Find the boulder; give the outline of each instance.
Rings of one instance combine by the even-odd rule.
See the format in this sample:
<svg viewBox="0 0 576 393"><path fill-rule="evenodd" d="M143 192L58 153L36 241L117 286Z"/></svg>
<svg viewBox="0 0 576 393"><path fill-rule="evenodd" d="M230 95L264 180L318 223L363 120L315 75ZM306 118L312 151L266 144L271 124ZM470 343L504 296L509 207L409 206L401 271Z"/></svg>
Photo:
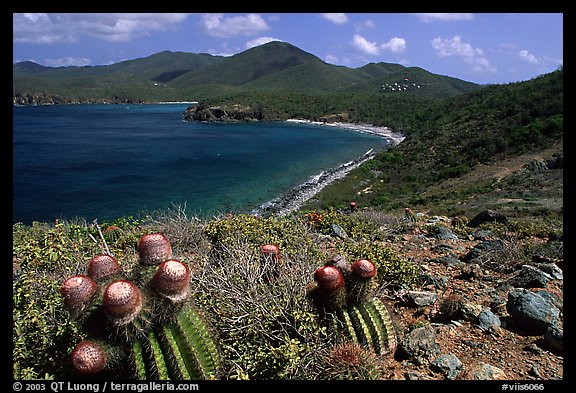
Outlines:
<svg viewBox="0 0 576 393"><path fill-rule="evenodd" d="M514 321L519 324L520 327L533 332L535 334L543 334L549 326L558 320L560 313L559 309L553 305L550 301L539 295L524 289L516 289L509 292L506 307L508 313L512 316Z"/></svg>
<svg viewBox="0 0 576 393"><path fill-rule="evenodd" d="M472 228L476 228L482 224L487 223L495 222L500 223L507 223L508 221L507 217L495 211L491 210L486 210L479 213L468 222L467 226Z"/></svg>

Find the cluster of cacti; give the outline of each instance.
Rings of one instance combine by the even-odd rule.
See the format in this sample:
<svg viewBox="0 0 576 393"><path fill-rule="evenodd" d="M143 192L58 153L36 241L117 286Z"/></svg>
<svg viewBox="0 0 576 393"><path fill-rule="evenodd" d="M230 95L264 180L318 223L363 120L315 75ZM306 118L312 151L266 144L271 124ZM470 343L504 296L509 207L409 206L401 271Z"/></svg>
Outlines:
<svg viewBox="0 0 576 393"><path fill-rule="evenodd" d="M118 261L111 255L105 254L95 256L88 262L87 275L76 275L67 279L60 288L65 304L71 315L81 326L88 338L77 345L71 353L71 366L76 374L92 376L107 372L143 379L209 379L215 377L219 363L218 353L209 332L190 302L190 272L186 264L173 258L170 244L167 238L157 233L142 236L137 246L139 261L128 277L124 277Z"/></svg>
<svg viewBox="0 0 576 393"><path fill-rule="evenodd" d="M396 348L396 334L386 307L377 297L373 296L374 283L373 279L376 274L376 267L369 259L360 259L349 265L343 256L337 255L327 261L324 265L315 271L314 276L316 286L311 289L310 294L313 300L324 316L337 331L344 334L350 340L372 350L378 354L393 353Z"/></svg>

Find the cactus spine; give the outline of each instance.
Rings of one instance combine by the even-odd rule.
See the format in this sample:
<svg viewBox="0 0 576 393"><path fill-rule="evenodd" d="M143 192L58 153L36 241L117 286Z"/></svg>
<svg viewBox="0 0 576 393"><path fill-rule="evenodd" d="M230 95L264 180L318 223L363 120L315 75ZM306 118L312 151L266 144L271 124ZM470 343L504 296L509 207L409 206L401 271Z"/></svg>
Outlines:
<svg viewBox="0 0 576 393"><path fill-rule="evenodd" d="M124 278L117 262L111 255L100 255L91 259L88 268L89 276L79 275L71 277L62 284L60 290L71 317L77 320L90 338L78 344L71 354L72 368L76 374L96 376L104 372L115 372L121 376L128 376L140 379L215 379L220 362L217 349L208 330L190 302L190 271L184 262L173 259L170 244L162 234L143 235L138 244L140 264L135 267L132 278Z"/></svg>

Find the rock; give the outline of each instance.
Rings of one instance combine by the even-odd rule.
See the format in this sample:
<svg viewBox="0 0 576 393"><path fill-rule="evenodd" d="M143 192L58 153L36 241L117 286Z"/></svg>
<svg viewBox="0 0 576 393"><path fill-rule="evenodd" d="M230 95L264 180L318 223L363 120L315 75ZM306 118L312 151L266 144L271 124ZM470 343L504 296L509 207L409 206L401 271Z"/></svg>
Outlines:
<svg viewBox="0 0 576 393"><path fill-rule="evenodd" d="M347 239L348 237L347 233L346 232L342 227L337 224L333 223L332 225L331 223L331 228L335 236L336 236L342 239Z"/></svg>
<svg viewBox="0 0 576 393"><path fill-rule="evenodd" d="M421 307L430 305L434 303L438 298L437 294L433 292L419 291L408 291L405 296L410 304Z"/></svg>
<svg viewBox="0 0 576 393"><path fill-rule="evenodd" d="M507 223L508 221L507 217L495 211L491 210L486 210L479 213L468 222L467 226L472 228L476 228L482 224L487 223L494 222L503 223Z"/></svg>
<svg viewBox="0 0 576 393"><path fill-rule="evenodd" d="M432 326L428 325L426 326L416 328L408 332L400 344L399 351L400 356L404 356L413 361L418 365L426 364L436 357L440 351L439 345L435 342L436 338L435 332Z"/></svg>
<svg viewBox="0 0 576 393"><path fill-rule="evenodd" d="M466 379L477 380L504 380L508 379L504 371L499 368L484 362L480 362L472 368L468 374Z"/></svg>
<svg viewBox="0 0 576 393"><path fill-rule="evenodd" d="M463 257L463 262L470 262L476 259L480 261L487 259L489 253L496 251L500 251L504 249L505 243L499 239L494 240L485 240L479 243L470 251Z"/></svg>
<svg viewBox="0 0 576 393"><path fill-rule="evenodd" d="M563 270L555 263L540 263L535 266L539 269L553 278L551 279L563 280Z"/></svg>
<svg viewBox="0 0 576 393"><path fill-rule="evenodd" d="M472 236L474 240L487 240L489 237L493 236L493 232L489 230L476 230L470 235Z"/></svg>
<svg viewBox="0 0 576 393"><path fill-rule="evenodd" d="M547 160L547 168L552 170L557 169L563 169L563 155L557 155L556 157L549 160Z"/></svg>
<svg viewBox="0 0 576 393"><path fill-rule="evenodd" d="M544 341L545 345L553 351L558 352L563 352L563 329L556 324L551 324L547 329L544 335Z"/></svg>
<svg viewBox="0 0 576 393"><path fill-rule="evenodd" d="M501 323L500 319L489 309L485 309L479 313L475 323L483 330L487 330L493 327L500 327Z"/></svg>
<svg viewBox="0 0 576 393"><path fill-rule="evenodd" d="M509 314L513 317L514 321L521 325L528 330L533 330L535 334L543 334L549 326L558 320L560 313L559 309L543 297L524 289L516 289L509 292L506 307Z"/></svg>
<svg viewBox="0 0 576 393"><path fill-rule="evenodd" d="M454 354L448 353L450 354L444 354L439 356L431 362L432 368L437 370L441 372L445 375L447 379L454 380L463 369L463 364Z"/></svg>
<svg viewBox="0 0 576 393"><path fill-rule="evenodd" d="M469 321L477 321L480 314L484 309L484 307L480 305L468 302L461 304L461 308L460 311L463 319Z"/></svg>
<svg viewBox="0 0 576 393"><path fill-rule="evenodd" d="M533 266L527 265L523 265L520 271L518 272L512 277L507 280L507 283L512 286L518 288L545 288L547 283L552 277L548 274L537 268Z"/></svg>
<svg viewBox="0 0 576 393"><path fill-rule="evenodd" d="M428 235L428 236L433 237L437 239L444 240L458 240L458 237L448 228L444 226L440 225L438 226L434 226L430 231Z"/></svg>
<svg viewBox="0 0 576 393"><path fill-rule="evenodd" d="M483 272L481 268L478 264L474 263L475 264L471 264L463 266L460 273L457 277L457 278L469 280L475 278L480 278L483 276Z"/></svg>
<svg viewBox="0 0 576 393"><path fill-rule="evenodd" d="M430 259L430 262L439 263L440 263L448 267L460 266L464 264L465 263L456 258L451 256L442 256L440 257Z"/></svg>
<svg viewBox="0 0 576 393"><path fill-rule="evenodd" d="M541 289L534 291L534 293L540 296L541 296L550 302L555 306L561 311L563 310L563 300L561 297L554 293L548 290L544 289Z"/></svg>

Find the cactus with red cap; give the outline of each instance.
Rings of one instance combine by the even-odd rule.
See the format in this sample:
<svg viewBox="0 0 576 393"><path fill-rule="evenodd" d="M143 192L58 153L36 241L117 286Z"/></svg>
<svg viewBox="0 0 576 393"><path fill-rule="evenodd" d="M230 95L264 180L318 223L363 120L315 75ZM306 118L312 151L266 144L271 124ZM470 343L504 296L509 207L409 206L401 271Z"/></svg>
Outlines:
<svg viewBox="0 0 576 393"><path fill-rule="evenodd" d="M373 279L376 275L376 267L369 259L359 259L350 265L342 256L334 256L327 261L324 266L317 269L314 274L316 285L311 291L312 298L332 327L352 341L373 350L377 354L393 353L396 348L396 333L388 312L382 301L373 295Z"/></svg>
<svg viewBox="0 0 576 393"><path fill-rule="evenodd" d="M88 263L88 275L76 275L65 280L60 289L65 305L70 312L70 316L76 320L89 337L77 345L71 353L71 367L76 374L84 376L96 376L108 373L144 379L214 379L219 366L219 354L207 328L190 301L190 271L186 264L174 258L168 238L161 234L151 234L142 236L137 246L139 263L132 269L130 277L124 277L118 261L112 255L104 254L95 256Z"/></svg>

